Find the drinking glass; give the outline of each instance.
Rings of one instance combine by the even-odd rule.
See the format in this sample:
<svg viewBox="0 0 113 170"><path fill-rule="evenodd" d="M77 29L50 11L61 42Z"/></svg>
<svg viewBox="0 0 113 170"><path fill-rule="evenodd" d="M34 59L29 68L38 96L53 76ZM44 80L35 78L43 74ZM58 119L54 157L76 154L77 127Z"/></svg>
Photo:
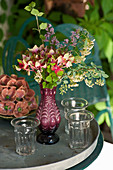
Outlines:
<svg viewBox="0 0 113 170"><path fill-rule="evenodd" d="M19 155L29 155L34 153L35 151L36 136L37 128L38 127L40 123L39 120L32 117L28 117L24 116L26 117L21 117L12 119L11 122L12 126L14 126L15 137L16 151Z"/></svg>
<svg viewBox="0 0 113 170"><path fill-rule="evenodd" d="M75 150L79 149L83 149L87 147L89 143L90 139L89 141L90 133L90 123L93 119L94 117L93 113L87 110L82 110L76 111L70 110L69 113L70 113L68 118L69 128L69 145L71 149L75 149Z"/></svg>
<svg viewBox="0 0 113 170"><path fill-rule="evenodd" d="M73 98L68 98L64 99L61 101L61 105L64 107L65 121L65 131L68 135L69 134L68 119L70 109L71 110L76 111L80 110L84 110L88 105L88 101L82 98L78 98L72 97Z"/></svg>

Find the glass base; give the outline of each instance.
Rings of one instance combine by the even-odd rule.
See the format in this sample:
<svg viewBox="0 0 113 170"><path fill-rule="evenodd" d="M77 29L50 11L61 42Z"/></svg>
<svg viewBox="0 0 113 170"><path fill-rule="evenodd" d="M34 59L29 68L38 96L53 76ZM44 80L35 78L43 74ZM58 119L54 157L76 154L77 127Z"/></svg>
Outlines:
<svg viewBox="0 0 113 170"><path fill-rule="evenodd" d="M59 140L59 136L56 134L46 134L42 133L38 135L37 138L37 142L42 143L40 144L45 144L49 145L57 143Z"/></svg>

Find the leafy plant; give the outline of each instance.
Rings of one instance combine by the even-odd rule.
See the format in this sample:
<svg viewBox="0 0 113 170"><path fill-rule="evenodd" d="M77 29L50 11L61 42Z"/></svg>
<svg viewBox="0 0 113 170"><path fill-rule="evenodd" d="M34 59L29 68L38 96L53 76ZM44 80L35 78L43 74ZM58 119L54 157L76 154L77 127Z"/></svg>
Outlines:
<svg viewBox="0 0 113 170"><path fill-rule="evenodd" d="M111 0L109 0L106 4L106 0L100 0L102 1L95 0L95 5L94 7L90 6L90 9L87 11L85 17L81 19L82 18L77 18L78 24L87 29L95 38L98 44L100 52L100 58L103 59L107 58L111 70L113 73L113 66L112 68L113 62L113 27L113 1Z"/></svg>

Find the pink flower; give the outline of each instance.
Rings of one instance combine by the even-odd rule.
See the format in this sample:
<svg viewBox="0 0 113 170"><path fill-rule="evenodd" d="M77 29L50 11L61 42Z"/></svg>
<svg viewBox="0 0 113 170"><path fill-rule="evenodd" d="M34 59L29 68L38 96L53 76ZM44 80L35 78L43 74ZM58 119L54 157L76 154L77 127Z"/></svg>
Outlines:
<svg viewBox="0 0 113 170"><path fill-rule="evenodd" d="M7 83L10 79L11 78L7 75L4 74L0 76L0 84L3 85L7 85Z"/></svg>
<svg viewBox="0 0 113 170"><path fill-rule="evenodd" d="M16 80L12 78L12 79L8 81L7 85L9 86L13 86L16 85L16 81L18 80Z"/></svg>
<svg viewBox="0 0 113 170"><path fill-rule="evenodd" d="M32 98L30 98L30 100L28 104L29 111L30 110L34 110L38 108L38 106L34 97Z"/></svg>
<svg viewBox="0 0 113 170"><path fill-rule="evenodd" d="M50 32L52 35L55 34L53 26L51 29L50 27Z"/></svg>
<svg viewBox="0 0 113 170"><path fill-rule="evenodd" d="M76 35L76 38L79 39L81 37L78 35Z"/></svg>
<svg viewBox="0 0 113 170"><path fill-rule="evenodd" d="M1 93L1 100L5 100L4 101L8 100L12 101L16 98L15 94L16 90L16 87L12 86L11 85L8 89L8 87L3 89Z"/></svg>
<svg viewBox="0 0 113 170"><path fill-rule="evenodd" d="M4 102L0 102L0 112L2 115L6 115L7 114L5 109L4 106Z"/></svg>
<svg viewBox="0 0 113 170"><path fill-rule="evenodd" d="M61 69L56 63L52 68L53 72L54 70L56 74L60 71L63 71L62 67Z"/></svg>
<svg viewBox="0 0 113 170"><path fill-rule="evenodd" d="M26 83L25 78L20 79L22 78L21 77L17 79L16 84L17 89L18 88L22 87L21 86L25 88L29 88L29 86L27 82Z"/></svg>
<svg viewBox="0 0 113 170"><path fill-rule="evenodd" d="M29 113L28 104L28 102L24 101L21 102L20 100L16 105L14 111L14 115L15 117L19 117L24 116Z"/></svg>
<svg viewBox="0 0 113 170"><path fill-rule="evenodd" d="M35 53L37 53L39 49L36 44L32 49L28 48L29 51Z"/></svg>
<svg viewBox="0 0 113 170"><path fill-rule="evenodd" d="M30 89L28 89L28 91L25 97L26 100L28 101L32 100L30 99L33 98L35 94L34 90Z"/></svg>
<svg viewBox="0 0 113 170"><path fill-rule="evenodd" d="M17 75L13 74L11 74L11 78L16 79L18 78Z"/></svg>
<svg viewBox="0 0 113 170"><path fill-rule="evenodd" d="M69 41L69 39L64 39L64 41L67 45Z"/></svg>
<svg viewBox="0 0 113 170"><path fill-rule="evenodd" d="M24 60L18 60L19 66L20 67L16 66L16 68L19 72L21 69L28 71L29 70L29 66L27 62L23 59Z"/></svg>
<svg viewBox="0 0 113 170"><path fill-rule="evenodd" d="M14 107L15 107L15 103L8 101L6 102L0 102L0 113L3 115L13 115Z"/></svg>
<svg viewBox="0 0 113 170"><path fill-rule="evenodd" d="M58 64L60 65L64 65L65 64L65 60L63 56L61 54L58 58Z"/></svg>
<svg viewBox="0 0 113 170"><path fill-rule="evenodd" d="M72 66L71 60L70 62L69 60L66 64L66 66L67 68Z"/></svg>
<svg viewBox="0 0 113 170"><path fill-rule="evenodd" d="M18 100L22 100L24 97L26 93L23 89L17 89L16 94L16 99Z"/></svg>
<svg viewBox="0 0 113 170"><path fill-rule="evenodd" d="M25 55L23 54L22 56L23 60L28 61L32 58L31 57L30 55Z"/></svg>
<svg viewBox="0 0 113 170"><path fill-rule="evenodd" d="M76 35L76 32L75 31L71 31L72 35Z"/></svg>

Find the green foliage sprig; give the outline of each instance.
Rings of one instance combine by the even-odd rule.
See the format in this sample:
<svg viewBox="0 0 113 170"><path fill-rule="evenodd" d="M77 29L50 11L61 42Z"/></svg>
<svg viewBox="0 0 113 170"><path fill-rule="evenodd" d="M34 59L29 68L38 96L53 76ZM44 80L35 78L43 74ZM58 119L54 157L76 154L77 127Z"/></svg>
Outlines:
<svg viewBox="0 0 113 170"><path fill-rule="evenodd" d="M96 66L92 61L90 66L86 65L85 62L86 56L90 54L92 49L94 45L94 39L90 38L89 36L89 32L86 30L74 29L76 30L71 31L71 35L69 39L64 39L61 43L56 37L54 29L51 24L43 23L39 24L39 22L38 17L42 16L44 13L34 8L37 4L35 2L31 2L29 5L24 8L26 10L36 17L37 27L36 29L39 33L41 39L42 37L41 30L45 30L46 32L44 36L46 38L42 39L42 44L39 46L35 45L32 49L28 49L23 55L22 53L22 60L18 59L18 63L19 65L14 67L19 71L24 69L28 74L29 76L31 71L34 72L35 77L34 78L39 84L42 83L44 89L45 88L49 88L51 89L59 84L61 84L60 90L61 94L66 93L67 89L72 87L76 87L79 86L79 82L83 81L84 80L87 86L92 87L93 87L95 83L96 85L103 86L105 81L101 78L107 78L108 76L105 72L101 70L99 66Z"/></svg>
<svg viewBox="0 0 113 170"><path fill-rule="evenodd" d="M39 20L38 17L40 17L44 15L44 13L42 12L38 12L40 11L34 8L36 5L36 3L35 2L31 2L29 5L24 8L26 10L30 12L30 13L36 17L37 24L37 28L33 28L33 30L37 30L39 32L40 36L40 37L42 40L46 38L41 34L41 30L45 30L47 27L47 23L43 23L39 24Z"/></svg>

